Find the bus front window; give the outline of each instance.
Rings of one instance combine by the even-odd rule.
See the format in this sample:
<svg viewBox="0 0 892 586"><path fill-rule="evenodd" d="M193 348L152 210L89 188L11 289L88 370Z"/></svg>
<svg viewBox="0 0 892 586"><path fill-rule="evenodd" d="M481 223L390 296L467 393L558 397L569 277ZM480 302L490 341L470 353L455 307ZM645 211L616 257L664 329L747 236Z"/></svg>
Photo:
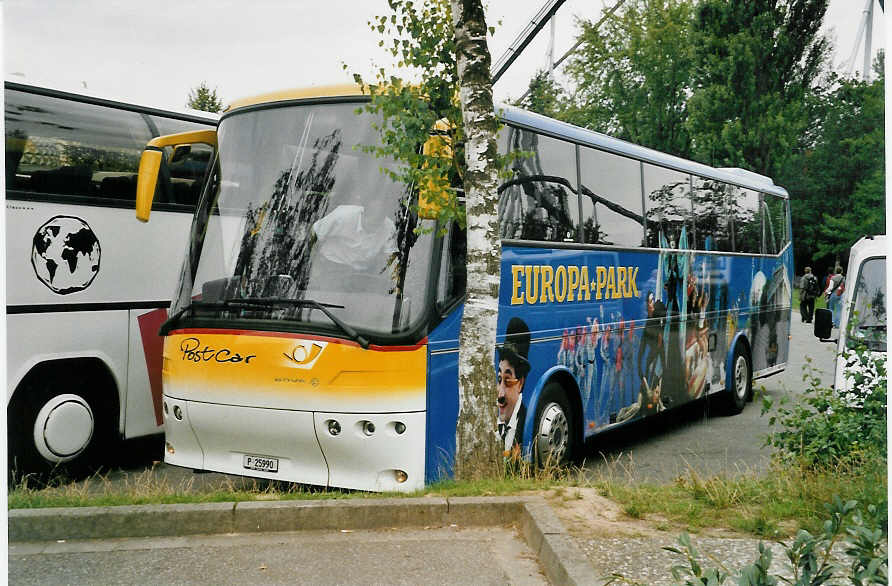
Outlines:
<svg viewBox="0 0 892 586"><path fill-rule="evenodd" d="M343 329L336 321L376 335L402 335L415 328L424 312L433 238L430 229L417 234L418 220L410 208L410 189L381 170L395 165L359 149L378 140L371 115L356 113L357 103L279 106L236 112L220 121L217 188L203 199L193 231L192 253L185 266L179 299L171 314L200 319L249 320L269 329L306 329L309 325Z"/></svg>
<svg viewBox="0 0 892 586"><path fill-rule="evenodd" d="M852 323L851 330L848 334L848 341L850 346L865 344L869 350L886 352L886 258L872 258L865 261L860 268L855 285L854 295L851 308L852 314Z"/></svg>

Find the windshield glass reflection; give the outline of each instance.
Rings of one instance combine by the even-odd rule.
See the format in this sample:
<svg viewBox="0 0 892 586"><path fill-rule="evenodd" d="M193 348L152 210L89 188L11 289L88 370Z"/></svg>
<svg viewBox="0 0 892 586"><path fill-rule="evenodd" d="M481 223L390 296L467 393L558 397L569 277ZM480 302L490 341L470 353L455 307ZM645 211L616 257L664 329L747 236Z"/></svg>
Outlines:
<svg viewBox="0 0 892 586"><path fill-rule="evenodd" d="M875 258L865 261L861 266L856 283L852 305L853 326L849 335L850 341L855 344L864 343L870 350L881 351L886 351L886 262L884 258Z"/></svg>
<svg viewBox="0 0 892 586"><path fill-rule="evenodd" d="M410 210L410 189L380 170L393 165L364 153L355 146L372 144L378 139L371 116L356 113L356 102L260 109L225 117L220 126L218 179L213 194L202 202L206 218L204 234L194 229L192 251L184 269L182 289L172 313L229 319L273 320L276 328L289 321L320 324L341 331L351 326L386 335L409 331L423 314L432 239L431 234L416 234L417 218Z"/></svg>

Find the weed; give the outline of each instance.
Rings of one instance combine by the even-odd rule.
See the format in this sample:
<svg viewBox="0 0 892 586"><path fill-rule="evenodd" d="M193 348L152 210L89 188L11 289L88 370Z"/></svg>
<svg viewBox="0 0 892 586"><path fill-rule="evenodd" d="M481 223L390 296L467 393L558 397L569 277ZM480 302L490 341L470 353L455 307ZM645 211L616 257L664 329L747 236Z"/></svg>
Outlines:
<svg viewBox="0 0 892 586"><path fill-rule="evenodd" d="M847 461L858 464L875 458L885 462L887 441L886 434L886 421L887 383L885 358L872 353L864 346L845 349L842 354L846 362L846 371L850 380L845 391L838 390L822 386L819 375L809 358L803 368L803 379L807 384L806 390L792 405L787 397L776 405L766 397L762 397L762 415L769 415L769 423L777 428L766 439L765 444L777 448L777 456L788 462L807 467L828 468Z"/></svg>
<svg viewBox="0 0 892 586"><path fill-rule="evenodd" d="M825 517L821 531L813 534L801 529L790 544L781 543L787 560L786 575L769 575L773 553L761 541L758 546L758 556L754 562L742 568L734 578L737 584L758 585L778 584L780 580L795 585L818 585L828 583L838 583L836 579L844 577L852 584L888 584L888 561L884 547L885 532L876 508L870 505L865 515L858 509L856 501L843 501L837 495L825 508ZM688 535L683 532L678 539L679 548L673 547L663 548L683 558L683 563L672 567L671 571L675 580L686 585L723 584L730 576L730 572L719 560L707 555L716 565L712 568L701 565L702 554L696 550ZM834 548L844 542L844 553L849 563L843 564L836 560L838 555Z"/></svg>

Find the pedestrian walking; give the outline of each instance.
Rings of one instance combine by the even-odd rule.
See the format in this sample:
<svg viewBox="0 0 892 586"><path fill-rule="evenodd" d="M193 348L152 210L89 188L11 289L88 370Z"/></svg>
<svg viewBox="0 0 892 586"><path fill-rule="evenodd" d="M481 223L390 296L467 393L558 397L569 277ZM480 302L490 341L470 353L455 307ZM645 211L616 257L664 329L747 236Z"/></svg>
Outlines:
<svg viewBox="0 0 892 586"><path fill-rule="evenodd" d="M801 319L803 323L811 323L813 318L815 300L820 292L820 286L810 267L805 267L803 276L800 283L800 307Z"/></svg>
<svg viewBox="0 0 892 586"><path fill-rule="evenodd" d="M827 300L827 304L832 313L832 328L839 328L842 300L842 296L845 285L845 280L842 267L837 265L834 270L833 274L828 277L828 283L824 293Z"/></svg>

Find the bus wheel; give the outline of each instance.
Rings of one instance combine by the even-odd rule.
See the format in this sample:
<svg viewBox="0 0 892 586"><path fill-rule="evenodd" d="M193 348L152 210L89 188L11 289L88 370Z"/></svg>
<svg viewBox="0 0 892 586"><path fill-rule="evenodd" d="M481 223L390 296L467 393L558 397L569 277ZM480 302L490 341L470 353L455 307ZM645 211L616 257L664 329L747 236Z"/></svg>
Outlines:
<svg viewBox="0 0 892 586"><path fill-rule="evenodd" d="M9 467L14 479L18 480L27 474L34 474L39 481L49 472L58 469L74 474L80 473L92 459L97 446L103 444L110 447L110 442L103 430L110 427L104 417L105 412L96 400L95 394L89 392L88 381L74 375L74 381L67 380L58 372L35 380L20 389L14 405L8 411L9 449Z"/></svg>
<svg viewBox="0 0 892 586"><path fill-rule="evenodd" d="M752 376L751 363L747 354L742 344L736 344L732 362L732 370L731 387L726 390L724 400L724 409L728 415L736 415L742 411L751 394L752 386Z"/></svg>
<svg viewBox="0 0 892 586"><path fill-rule="evenodd" d="M544 389L537 405L533 443L533 453L534 461L539 467L552 466L562 466L572 461L573 454L575 447L575 433L571 410L563 389L558 383L549 383Z"/></svg>

